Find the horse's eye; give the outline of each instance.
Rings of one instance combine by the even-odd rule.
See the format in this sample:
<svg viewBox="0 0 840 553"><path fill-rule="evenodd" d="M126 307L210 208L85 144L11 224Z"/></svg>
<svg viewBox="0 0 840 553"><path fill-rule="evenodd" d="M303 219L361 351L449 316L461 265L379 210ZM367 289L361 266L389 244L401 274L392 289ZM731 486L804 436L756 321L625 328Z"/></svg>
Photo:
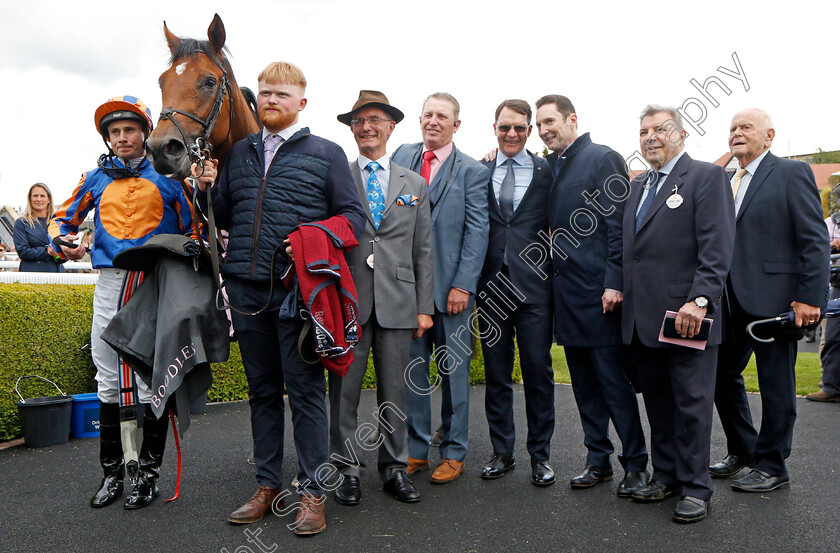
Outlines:
<svg viewBox="0 0 840 553"><path fill-rule="evenodd" d="M217 81L215 77L211 76L209 76L205 79L204 84L204 86L208 88L212 88L216 86Z"/></svg>

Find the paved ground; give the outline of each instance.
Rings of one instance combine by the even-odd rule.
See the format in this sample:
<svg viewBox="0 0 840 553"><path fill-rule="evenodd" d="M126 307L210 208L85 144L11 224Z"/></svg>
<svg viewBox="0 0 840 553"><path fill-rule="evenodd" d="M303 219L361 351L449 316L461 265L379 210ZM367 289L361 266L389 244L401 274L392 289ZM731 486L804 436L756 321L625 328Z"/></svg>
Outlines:
<svg viewBox="0 0 840 553"><path fill-rule="evenodd" d="M551 552L634 551L649 553L681 551L716 552L834 552L838 550L840 496L838 424L840 405L800 401L793 456L789 461L792 486L766 495L739 494L730 489L727 481L717 481L709 519L687 527L670 521L675 499L653 505L637 505L613 495L618 480L583 491L572 491L566 481L582 468L584 457L581 429L570 386L556 387L557 422L551 461L561 480L550 488L538 489L529 484L522 389L516 388L519 467L500 481L484 482L477 474L491 452L483 409L484 387L474 387L471 396L471 447L465 476L447 486L431 486L426 471L415 479L423 500L413 505L400 504L384 493L376 475L369 469L363 478L363 502L356 508L341 507L330 498L327 505L328 528L322 535L299 539L285 527L294 517L273 515L250 527L264 546L250 542L244 528L225 523L227 514L249 498L254 488L253 467L246 462L250 452L248 404L244 402L210 405L205 415L197 417L182 443L184 455L181 497L173 503L158 502L140 511L124 511L119 504L95 511L86 504L99 480L97 439L74 440L64 445L37 450L19 446L0 451L0 541L3 551L96 552L111 551L248 553L261 551L330 552ZM163 498L174 493L175 454L171 437L161 485ZM711 453L714 459L725 455L725 441L716 422ZM374 392L364 391L361 413L374 412ZM287 448L286 467L297 469L293 448ZM361 459L375 467L375 455L366 452ZM755 414L761 408L758 396L752 397Z"/></svg>

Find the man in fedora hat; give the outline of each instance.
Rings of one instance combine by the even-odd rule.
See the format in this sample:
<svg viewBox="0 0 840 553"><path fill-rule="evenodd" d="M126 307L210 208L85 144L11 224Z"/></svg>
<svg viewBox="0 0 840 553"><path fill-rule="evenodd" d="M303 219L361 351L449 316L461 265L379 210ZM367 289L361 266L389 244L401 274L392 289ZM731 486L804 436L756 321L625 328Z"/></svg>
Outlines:
<svg viewBox="0 0 840 553"><path fill-rule="evenodd" d="M359 451L378 448L378 469L386 490L401 502L417 502L421 497L407 475L408 450L407 445L404 369L408 363L412 337L419 337L432 326L433 302L433 268L430 209L426 183L420 176L390 161L386 153L386 144L396 125L405 115L390 104L385 95L378 91L362 90L350 111L336 117L351 128L359 150L359 158L349 164L367 219L358 247L347 253L347 259L358 295L361 338L355 349L353 362L343 379L330 372L329 379L331 418L331 458L341 472L342 480L335 492L335 500L342 505L358 505L361 499ZM377 424L357 424L357 413L362 383L371 349L377 381L377 409L373 416Z"/></svg>

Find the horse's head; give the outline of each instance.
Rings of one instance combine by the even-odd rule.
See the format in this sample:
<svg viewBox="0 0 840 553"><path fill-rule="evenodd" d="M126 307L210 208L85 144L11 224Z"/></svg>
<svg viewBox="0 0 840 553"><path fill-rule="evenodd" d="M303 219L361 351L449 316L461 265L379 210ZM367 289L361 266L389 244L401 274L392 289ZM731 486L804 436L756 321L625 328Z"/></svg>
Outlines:
<svg viewBox="0 0 840 553"><path fill-rule="evenodd" d="M215 155L220 155L220 145L225 152L230 144L233 115L233 102L232 91L233 75L224 53L226 35L224 25L216 14L208 29L208 41L180 38L171 33L164 21L164 32L171 54L170 67L159 78L163 108L159 122L147 141L147 154L158 173L182 180L190 175L190 165L193 161L192 148L207 146L202 141L208 142L216 147Z"/></svg>

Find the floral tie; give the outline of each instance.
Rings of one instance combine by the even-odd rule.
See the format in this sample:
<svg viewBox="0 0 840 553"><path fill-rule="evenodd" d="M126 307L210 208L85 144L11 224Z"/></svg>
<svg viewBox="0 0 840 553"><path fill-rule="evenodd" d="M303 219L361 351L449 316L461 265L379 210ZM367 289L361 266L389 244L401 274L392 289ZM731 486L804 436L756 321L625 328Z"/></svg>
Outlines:
<svg viewBox="0 0 840 553"><path fill-rule="evenodd" d="M369 205L373 220L375 229L378 230L385 208L382 190L376 171L381 167L379 163L375 162L371 162L366 165L366 169L370 172L367 182L367 194Z"/></svg>

